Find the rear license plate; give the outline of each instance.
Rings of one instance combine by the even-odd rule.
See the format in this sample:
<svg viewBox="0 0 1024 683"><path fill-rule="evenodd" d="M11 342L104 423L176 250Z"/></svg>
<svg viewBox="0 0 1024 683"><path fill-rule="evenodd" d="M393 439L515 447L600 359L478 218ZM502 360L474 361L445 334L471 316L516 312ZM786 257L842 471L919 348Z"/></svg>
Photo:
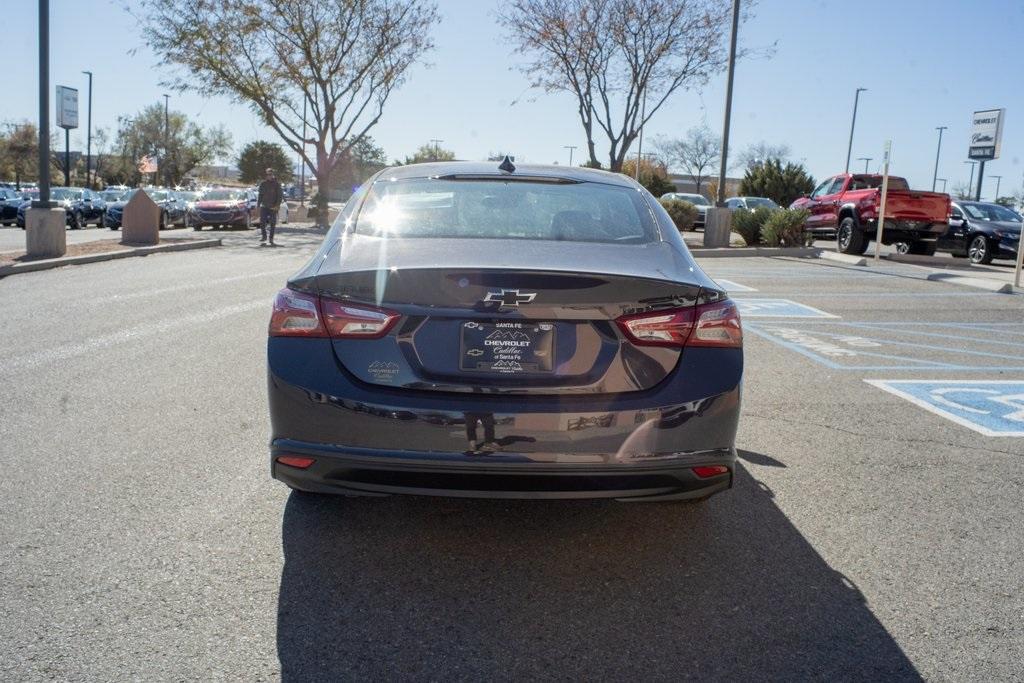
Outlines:
<svg viewBox="0 0 1024 683"><path fill-rule="evenodd" d="M514 374L551 372L553 367L554 327L552 323L498 322L494 323L469 321L461 324L461 335L460 368L465 371L479 371Z"/></svg>

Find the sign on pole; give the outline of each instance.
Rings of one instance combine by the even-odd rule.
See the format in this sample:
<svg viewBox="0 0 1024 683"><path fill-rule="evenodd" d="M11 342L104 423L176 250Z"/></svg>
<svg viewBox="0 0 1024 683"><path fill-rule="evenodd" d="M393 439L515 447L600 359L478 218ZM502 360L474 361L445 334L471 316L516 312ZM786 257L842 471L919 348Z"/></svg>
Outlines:
<svg viewBox="0 0 1024 683"><path fill-rule="evenodd" d="M56 108L57 126L67 129L73 129L78 127L78 89L62 86L56 86Z"/></svg>
<svg viewBox="0 0 1024 683"><path fill-rule="evenodd" d="M891 140L887 140L884 147L883 154L883 173L880 202L875 244L874 260L877 264L880 258L880 252L883 236L888 184L889 170L892 142Z"/></svg>
<svg viewBox="0 0 1024 683"><path fill-rule="evenodd" d="M998 158L1000 151L1003 123L1005 116L1005 109L974 111L972 118L971 134L968 158L974 160L992 160Z"/></svg>

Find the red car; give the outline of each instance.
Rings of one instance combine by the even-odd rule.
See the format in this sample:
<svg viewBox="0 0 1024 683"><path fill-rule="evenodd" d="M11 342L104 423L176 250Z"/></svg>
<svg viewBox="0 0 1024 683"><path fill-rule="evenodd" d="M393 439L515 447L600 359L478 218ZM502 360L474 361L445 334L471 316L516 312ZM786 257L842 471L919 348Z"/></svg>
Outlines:
<svg viewBox="0 0 1024 683"><path fill-rule="evenodd" d="M197 230L201 230L204 226L221 227L242 227L249 230L258 222L258 218L245 190L239 189L215 189L206 193L187 214L187 224Z"/></svg>
<svg viewBox="0 0 1024 683"><path fill-rule="evenodd" d="M806 230L814 234L836 238L838 251L849 254L863 254L876 235L883 176L874 174L839 174L821 183L809 196L797 199L789 208L808 210L810 214L805 224ZM910 253L930 255L935 252L937 239L946 233L951 206L950 196L946 194L912 190L904 177L889 176L885 219L882 242L886 244L909 243Z"/></svg>

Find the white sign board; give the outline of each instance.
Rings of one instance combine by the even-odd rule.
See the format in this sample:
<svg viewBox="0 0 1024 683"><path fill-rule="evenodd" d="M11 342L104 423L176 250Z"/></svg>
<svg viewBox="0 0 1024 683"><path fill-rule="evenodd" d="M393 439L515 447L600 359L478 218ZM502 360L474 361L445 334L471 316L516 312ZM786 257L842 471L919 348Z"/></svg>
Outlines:
<svg viewBox="0 0 1024 683"><path fill-rule="evenodd" d="M977 111L973 112L968 158L976 160L991 160L999 157L1003 123L1005 116L1005 109Z"/></svg>
<svg viewBox="0 0 1024 683"><path fill-rule="evenodd" d="M67 129L73 129L78 127L78 89L62 86L56 86L56 106L57 126Z"/></svg>

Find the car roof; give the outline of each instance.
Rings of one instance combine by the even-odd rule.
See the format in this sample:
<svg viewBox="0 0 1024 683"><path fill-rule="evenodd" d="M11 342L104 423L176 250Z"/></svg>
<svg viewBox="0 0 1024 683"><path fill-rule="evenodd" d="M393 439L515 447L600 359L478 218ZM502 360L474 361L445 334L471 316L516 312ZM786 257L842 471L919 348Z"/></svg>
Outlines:
<svg viewBox="0 0 1024 683"><path fill-rule="evenodd" d="M453 161L449 162L433 162L385 168L376 179L381 180L397 180L455 175L502 178L541 178L560 179L578 182L595 182L633 188L637 187L633 180L621 174L601 170L579 167L569 167L557 165L527 164L516 164L513 173L505 173L498 169L499 162Z"/></svg>

